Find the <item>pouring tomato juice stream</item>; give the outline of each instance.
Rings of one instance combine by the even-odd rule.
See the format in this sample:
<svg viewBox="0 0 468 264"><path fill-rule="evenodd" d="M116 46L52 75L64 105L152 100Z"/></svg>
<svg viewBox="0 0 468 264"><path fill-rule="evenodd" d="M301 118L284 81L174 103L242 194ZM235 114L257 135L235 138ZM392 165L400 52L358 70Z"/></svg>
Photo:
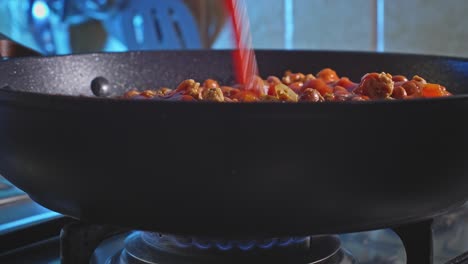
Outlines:
<svg viewBox="0 0 468 264"><path fill-rule="evenodd" d="M225 5L231 17L233 27L235 44L237 49L233 51L233 60L236 79L238 83L244 85L246 92L250 91L257 95L264 93L260 90L259 85L255 85L255 79L258 75L258 68L257 63L253 49L250 28L250 24L248 18L245 4L243 0L225 0Z"/></svg>

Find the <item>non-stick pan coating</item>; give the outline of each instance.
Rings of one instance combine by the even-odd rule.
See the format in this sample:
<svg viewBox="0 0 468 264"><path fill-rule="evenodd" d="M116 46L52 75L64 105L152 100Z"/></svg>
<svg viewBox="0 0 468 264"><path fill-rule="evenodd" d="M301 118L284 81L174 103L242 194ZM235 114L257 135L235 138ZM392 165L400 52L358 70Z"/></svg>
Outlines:
<svg viewBox="0 0 468 264"><path fill-rule="evenodd" d="M232 82L229 51L200 51L196 52L148 52L80 55L60 57L18 59L0 62L0 86L9 86L0 90L0 172L45 207L94 223L109 224L174 233L213 236L271 236L337 233L373 229L424 219L444 212L447 208L460 205L467 200L468 192L467 162L468 158L467 127L468 99L464 96L445 99L385 102L302 104L231 104L146 102L76 97L80 95L91 96L90 83L94 77L103 76L111 82L113 93L118 94L131 87L144 88L175 85L187 77L202 80L209 77L225 82ZM387 54L317 52L262 51L257 53L262 75L280 74L285 70L315 72L325 67L331 67L356 81L366 72L382 71L410 76L418 74L433 82L440 82L456 93L468 92L468 62L460 59ZM76 96L70 97L43 95L56 93ZM17 91L29 91L42 93L23 93Z"/></svg>

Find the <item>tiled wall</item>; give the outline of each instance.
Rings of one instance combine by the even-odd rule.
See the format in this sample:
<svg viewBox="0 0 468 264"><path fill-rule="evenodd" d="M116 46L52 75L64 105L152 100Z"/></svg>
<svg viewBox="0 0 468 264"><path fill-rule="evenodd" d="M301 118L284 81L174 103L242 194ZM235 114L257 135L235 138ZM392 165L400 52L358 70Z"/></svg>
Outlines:
<svg viewBox="0 0 468 264"><path fill-rule="evenodd" d="M294 0L294 15L295 21L294 48L301 49L330 49L353 50L368 50L372 49L373 32L373 10L372 0Z"/></svg>
<svg viewBox="0 0 468 264"><path fill-rule="evenodd" d="M386 49L390 51L419 52L425 53L440 54L468 57L468 1L464 0L387 0L385 8L386 25L385 38Z"/></svg>
<svg viewBox="0 0 468 264"><path fill-rule="evenodd" d="M385 51L446 55L468 57L468 1L463 0L310 0L290 0L293 4L292 14L294 29L293 48L298 49L364 50L377 50L377 2L384 3L382 15L384 22L382 43ZM286 0L245 0L248 6L255 48L273 49L285 47L285 11L284 4ZM229 32L225 31L221 37L216 47L229 47Z"/></svg>

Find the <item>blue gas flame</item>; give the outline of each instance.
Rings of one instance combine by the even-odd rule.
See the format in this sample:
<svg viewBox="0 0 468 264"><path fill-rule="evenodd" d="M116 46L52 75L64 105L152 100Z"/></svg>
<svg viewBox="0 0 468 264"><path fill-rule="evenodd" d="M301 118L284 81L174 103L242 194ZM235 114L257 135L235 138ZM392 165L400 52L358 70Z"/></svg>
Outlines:
<svg viewBox="0 0 468 264"><path fill-rule="evenodd" d="M247 251L253 249L255 247L256 243L255 241L248 241L246 242L241 242L237 244L238 248L242 250L243 251Z"/></svg>
<svg viewBox="0 0 468 264"><path fill-rule="evenodd" d="M264 243L260 243L259 242L258 247L263 249L267 249L271 248L277 243L278 239L272 239L268 241L264 241Z"/></svg>
<svg viewBox="0 0 468 264"><path fill-rule="evenodd" d="M309 237L299 237L279 238L275 238L263 240L252 240L238 241L234 240L232 241L226 240L222 241L218 240L208 240L196 238L186 238L182 239L175 236L164 235L166 239L170 240L174 245L180 248L188 248L193 247L202 250L206 250L215 249L223 251L228 251L236 249L243 251L248 251L252 250L256 248L266 250L276 247L286 247L291 245L298 244L305 242Z"/></svg>

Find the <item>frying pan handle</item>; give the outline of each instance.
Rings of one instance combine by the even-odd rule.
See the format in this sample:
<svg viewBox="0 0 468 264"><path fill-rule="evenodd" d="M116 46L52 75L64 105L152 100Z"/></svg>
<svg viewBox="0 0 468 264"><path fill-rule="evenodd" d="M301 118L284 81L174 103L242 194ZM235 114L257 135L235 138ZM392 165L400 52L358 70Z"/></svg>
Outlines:
<svg viewBox="0 0 468 264"><path fill-rule="evenodd" d="M5 59L15 57L36 56L40 56L42 55L38 52L34 50L24 46L12 40L6 36L4 34L0 33L0 57L1 59Z"/></svg>

